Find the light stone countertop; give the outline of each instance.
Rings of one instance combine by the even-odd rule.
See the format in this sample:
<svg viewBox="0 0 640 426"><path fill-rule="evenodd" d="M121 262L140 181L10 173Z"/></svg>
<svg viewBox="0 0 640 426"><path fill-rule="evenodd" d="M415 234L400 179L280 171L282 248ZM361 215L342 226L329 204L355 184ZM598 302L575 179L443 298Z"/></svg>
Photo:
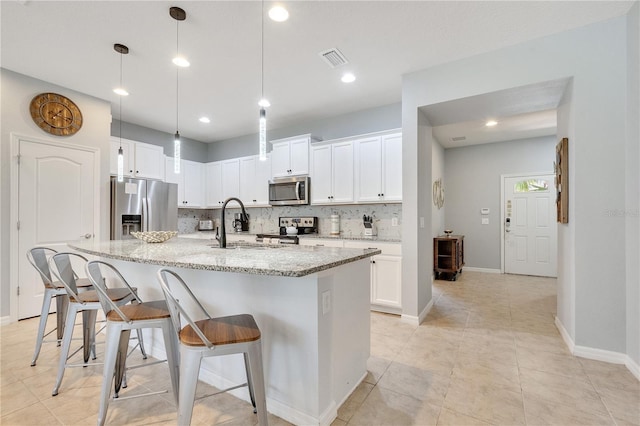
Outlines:
<svg viewBox="0 0 640 426"><path fill-rule="evenodd" d="M394 243L401 243L401 239L396 238L375 236L370 237L360 236L353 236L349 237L341 235L339 236L335 236L319 234L301 234L297 237L307 239L318 239L339 240L362 241L370 241ZM214 239L215 232L207 231L199 231L195 233L183 234L179 234L179 237L197 239ZM230 235L247 237L249 239L255 239L256 235L246 232L237 233L233 232L226 234L228 239Z"/></svg>
<svg viewBox="0 0 640 426"><path fill-rule="evenodd" d="M90 241L69 242L69 247L84 253L107 258L162 266L239 273L276 276L301 277L379 254L382 252L376 249L354 249L290 245L265 246L253 245L249 246L243 245L233 248L221 249L210 240L177 237L162 243L146 243L140 240ZM228 246L233 246L233 242L229 242Z"/></svg>

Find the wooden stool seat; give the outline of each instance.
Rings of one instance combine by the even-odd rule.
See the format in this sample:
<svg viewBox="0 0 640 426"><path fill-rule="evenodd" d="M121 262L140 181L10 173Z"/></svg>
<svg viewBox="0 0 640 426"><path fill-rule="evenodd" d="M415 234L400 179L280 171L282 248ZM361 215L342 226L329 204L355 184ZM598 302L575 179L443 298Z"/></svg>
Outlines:
<svg viewBox="0 0 640 426"><path fill-rule="evenodd" d="M170 314L165 300L160 300L156 301L153 301L127 305L118 308L129 320L134 321L151 320L155 319L170 318ZM107 313L106 318L109 321L125 321L116 311L112 310Z"/></svg>
<svg viewBox="0 0 640 426"><path fill-rule="evenodd" d="M262 336L253 316L246 314L237 315L208 319L196 321L195 324L204 334L213 345L222 345L247 342L256 341ZM190 325L187 325L179 332L180 342L189 346L206 346Z"/></svg>
<svg viewBox="0 0 640 426"><path fill-rule="evenodd" d="M92 286L92 284L88 278L80 278L76 279L76 287L81 288L87 288ZM58 289L64 289L64 285L59 281L55 281L51 283L45 283L45 287L47 288Z"/></svg>
<svg viewBox="0 0 640 426"><path fill-rule="evenodd" d="M112 301L117 302L122 300L130 296L130 291L126 288L114 288L112 289L107 289L106 293ZM82 303L95 303L99 302L99 297L95 289L81 293L77 293L78 300Z"/></svg>

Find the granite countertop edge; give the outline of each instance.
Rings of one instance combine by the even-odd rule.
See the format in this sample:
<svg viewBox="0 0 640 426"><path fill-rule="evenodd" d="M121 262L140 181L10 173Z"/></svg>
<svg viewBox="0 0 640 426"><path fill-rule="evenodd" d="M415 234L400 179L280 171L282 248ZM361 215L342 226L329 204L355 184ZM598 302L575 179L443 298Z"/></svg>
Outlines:
<svg viewBox="0 0 640 426"><path fill-rule="evenodd" d="M307 239L317 239L338 240L361 241L370 241L394 243L400 243L402 242L401 238L373 236L370 237L361 235L357 236L346 236L342 235L336 236L321 234L301 234L297 237ZM231 235L252 237L256 237L257 233L241 232L239 233L228 233L227 236ZM196 234L206 234L212 232L207 230L205 231L197 231L194 233L179 234L178 237L189 238L185 235ZM277 231L273 233L277 235Z"/></svg>
<svg viewBox="0 0 640 426"><path fill-rule="evenodd" d="M87 254L117 260L168 267L174 267L199 270L207 270L211 271L287 277L301 277L367 258L382 253L377 249L363 249L360 254L354 254L355 249L337 249L351 251L344 258L336 260L332 259L328 261L318 260L317 264L298 269L289 265L282 267L258 267L250 265L251 260L247 261L247 266L229 266L198 262L191 262L179 260L169 260L161 258L148 258L127 254L113 253L114 249L109 249L107 244L103 243L100 247L95 247L95 243L82 242L69 242L68 246L73 249ZM263 258L268 261L270 257L279 257L280 250L292 251L305 249L299 246L287 246L286 248L261 251L256 249L254 255L259 258ZM210 257L236 258L237 253L231 249L227 251L221 251ZM196 240L183 239L180 244L195 246L208 246ZM130 240L134 249L144 247L148 243ZM160 244L150 244L149 248L161 247ZM314 248L321 256L322 249ZM329 250L327 253L336 253Z"/></svg>

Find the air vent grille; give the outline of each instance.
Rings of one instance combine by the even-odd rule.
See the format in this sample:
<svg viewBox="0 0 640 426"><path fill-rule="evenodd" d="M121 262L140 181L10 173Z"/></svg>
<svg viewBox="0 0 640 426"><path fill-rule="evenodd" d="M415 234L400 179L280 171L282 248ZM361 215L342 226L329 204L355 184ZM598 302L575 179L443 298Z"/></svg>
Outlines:
<svg viewBox="0 0 640 426"><path fill-rule="evenodd" d="M335 68L348 63L348 61L344 55L336 48L332 48L319 53L322 58L331 68Z"/></svg>
<svg viewBox="0 0 640 426"><path fill-rule="evenodd" d="M464 136L460 136L458 137L453 137L452 136L451 141L455 142L458 142L466 140L466 137Z"/></svg>

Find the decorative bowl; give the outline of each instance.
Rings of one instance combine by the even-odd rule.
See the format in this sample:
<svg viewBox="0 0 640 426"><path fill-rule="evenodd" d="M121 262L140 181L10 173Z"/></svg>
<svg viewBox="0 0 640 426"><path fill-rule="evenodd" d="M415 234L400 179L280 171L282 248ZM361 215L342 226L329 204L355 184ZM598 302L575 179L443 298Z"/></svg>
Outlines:
<svg viewBox="0 0 640 426"><path fill-rule="evenodd" d="M160 243L164 242L177 235L178 231L148 231L146 232L132 232L129 234L133 236L138 239L139 239L148 243Z"/></svg>

